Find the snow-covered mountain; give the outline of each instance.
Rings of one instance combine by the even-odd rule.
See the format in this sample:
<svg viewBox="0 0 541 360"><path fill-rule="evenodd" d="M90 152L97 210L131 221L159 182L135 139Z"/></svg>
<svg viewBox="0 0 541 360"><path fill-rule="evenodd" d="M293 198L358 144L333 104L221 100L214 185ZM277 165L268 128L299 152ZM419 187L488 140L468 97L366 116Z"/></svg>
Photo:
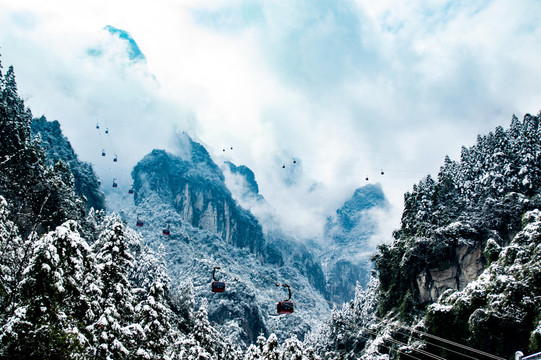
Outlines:
<svg viewBox="0 0 541 360"><path fill-rule="evenodd" d="M377 222L371 215L373 210L384 210L389 207L380 184L370 184L357 189L351 198L345 202L343 206L337 210L335 216L329 217L325 227L324 236L328 239L329 243L319 255L327 280L327 290L333 301L340 303L353 299L355 292L355 286L357 282L364 288L368 282L372 268L371 258L374 254L375 250L370 243L370 238L378 231Z"/></svg>
<svg viewBox="0 0 541 360"><path fill-rule="evenodd" d="M109 204L134 228L138 219L145 224L137 229L147 243L156 248L163 244L174 288L186 280L194 284L196 301L208 300L209 306L209 319L222 326L223 331L249 344L262 332L266 334L273 332L283 339L294 333L301 339L317 323L318 319L330 314L330 306L323 296L325 282L320 264L307 248L291 239L276 237L265 237L258 221L251 213L238 205L227 188L223 174L203 146L183 134L179 140L183 145L179 156L160 150L154 150L140 161L133 170L133 195L121 188L109 189ZM276 303L288 297L288 291L275 283L290 285L296 307L295 312L287 316L277 316ZM227 291L222 294L210 293L211 274L215 266L221 267L216 277L227 282ZM170 236L163 235L163 228L170 229Z"/></svg>
<svg viewBox="0 0 541 360"><path fill-rule="evenodd" d="M87 209L93 208L96 210L101 210L105 209L105 196L100 187L99 181L90 163L83 162L79 160L69 141L63 134L58 121L49 121L44 116L32 120L31 127L32 136L39 136L38 140L46 155L48 164L52 165L60 160L68 164L73 175L75 193L85 198Z"/></svg>

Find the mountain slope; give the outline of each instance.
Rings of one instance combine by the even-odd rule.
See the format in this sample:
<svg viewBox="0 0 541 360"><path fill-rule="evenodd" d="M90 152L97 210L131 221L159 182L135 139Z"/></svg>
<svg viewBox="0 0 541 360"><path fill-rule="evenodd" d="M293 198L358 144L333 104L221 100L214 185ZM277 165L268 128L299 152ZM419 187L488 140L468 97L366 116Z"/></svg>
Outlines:
<svg viewBox="0 0 541 360"><path fill-rule="evenodd" d="M105 209L105 196L100 188L99 182L91 164L79 160L70 143L67 138L63 135L58 121L49 121L43 116L32 120L31 127L31 132L34 137L39 134L39 141L47 156L48 162L51 165L60 160L69 165L74 179L74 189L76 194L86 198L86 205L87 209L93 208L97 210L101 210Z"/></svg>
<svg viewBox="0 0 541 360"><path fill-rule="evenodd" d="M427 303L441 302L441 306L431 307L427 330L436 334L458 339L486 351L493 351L504 356L511 356L514 347L527 347L529 334L533 337L530 350L541 351L535 331L540 312L527 310L541 295L537 286L514 285L513 277L524 271L519 277L528 277L523 256L513 255L531 253L529 268L541 267L541 259L532 249L536 247L537 235L525 235L522 222L523 215L541 207L541 129L538 116L526 114L522 122L514 116L508 130L499 127L487 135L478 137L477 144L469 148L463 147L460 162L446 158L436 181L429 176L413 187L413 191L405 194L405 205L400 229L394 232L395 241L391 244L380 246L375 259L375 267L379 273L381 297L379 312L381 316L399 313L401 319L407 323L424 317ZM441 325L444 320L456 325L451 328ZM507 337L522 334L511 342ZM487 264L495 261L491 266L485 271ZM509 290L516 286L518 291Z"/></svg>
<svg viewBox="0 0 541 360"><path fill-rule="evenodd" d="M275 332L282 340L294 333L301 339L316 323L319 317L329 313L330 308L317 288L324 289L324 277L319 264L306 248L295 242L289 242L281 238L265 237L257 220L250 212L239 207L226 186L224 176L201 145L193 141L185 134L178 140L183 144L178 156L156 149L143 158L135 167L132 173L134 180L134 194L120 193L119 189L113 190L109 201L127 222L135 225L137 218L145 222L138 230L148 244L155 248L164 245L171 278L178 282L189 281L193 283L196 301L208 301L209 319L219 324L222 331L247 344L255 341L260 332L266 333ZM276 287L276 283L288 283L291 287L297 308L293 314L286 316L276 316L276 303L287 297L287 291L282 287ZM227 283L226 293L216 294L210 293L211 274L215 266L221 267L216 276ZM166 236L161 233L166 226L170 229L170 235Z"/></svg>

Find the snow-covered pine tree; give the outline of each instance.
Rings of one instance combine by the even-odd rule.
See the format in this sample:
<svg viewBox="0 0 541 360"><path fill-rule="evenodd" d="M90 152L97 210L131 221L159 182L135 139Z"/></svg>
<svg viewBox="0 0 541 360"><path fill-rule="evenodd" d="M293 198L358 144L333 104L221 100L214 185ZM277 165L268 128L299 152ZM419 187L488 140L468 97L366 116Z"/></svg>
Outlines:
<svg viewBox="0 0 541 360"><path fill-rule="evenodd" d="M272 333L267 340L264 346L260 356L261 360L281 360L282 351L276 335Z"/></svg>
<svg viewBox="0 0 541 360"><path fill-rule="evenodd" d="M260 352L257 346L253 344L250 344L245 353L243 360L258 360L260 356Z"/></svg>
<svg viewBox="0 0 541 360"><path fill-rule="evenodd" d="M179 285L177 289L170 296L169 302L170 302L171 309L176 316L174 318L176 326L182 333L187 334L192 333L193 331L195 320L194 310L195 304L193 283L190 281L185 281Z"/></svg>
<svg viewBox="0 0 541 360"><path fill-rule="evenodd" d="M20 235L18 229L13 222L9 220L9 211L7 201L0 195L0 309L4 309L0 314L0 324L4 323L6 315L12 312L12 307L15 303L18 296L19 284L22 278L23 271L26 267L32 244L30 241L24 241Z"/></svg>
<svg viewBox="0 0 541 360"><path fill-rule="evenodd" d="M127 358L133 352L130 346L133 339L138 336L137 332L138 328L134 328L134 300L131 285L127 277L133 266L133 256L129 253L125 233L124 225L119 221L109 221L109 226L101 233L97 242L93 245L100 277L101 295L101 312L98 318L91 328L97 358L102 359L113 358L117 359Z"/></svg>
<svg viewBox="0 0 541 360"><path fill-rule="evenodd" d="M304 351L302 342L297 339L296 335L292 335L291 337L285 340L282 351L281 356L281 360L303 360L303 353Z"/></svg>
<svg viewBox="0 0 541 360"><path fill-rule="evenodd" d="M65 310L71 311L69 298L74 295L70 275L66 276L65 270L71 270L63 268L62 257L59 253L57 245L58 233L50 232L35 241L32 255L20 286L20 298L13 314L5 326L3 339L4 353L8 358L41 359L61 359L76 358L75 354L81 354L84 345L78 327L78 320Z"/></svg>
<svg viewBox="0 0 541 360"><path fill-rule="evenodd" d="M11 65L1 82L0 97L0 159L0 193L9 203L13 214L18 214L12 220L16 223L24 239L33 231L41 234L69 219L83 220L84 214L83 202L73 194L73 187L69 180L69 169L65 169L63 165L58 165L56 169L46 166L45 154L38 144L31 140L30 126L32 115L29 109L25 109L24 103L18 94L13 67Z"/></svg>
<svg viewBox="0 0 541 360"><path fill-rule="evenodd" d="M200 346L214 358L228 360L237 360L237 352L234 345L218 333L218 332L210 323L208 319L208 303L204 297L199 309L196 313L194 322L193 337Z"/></svg>
<svg viewBox="0 0 541 360"><path fill-rule="evenodd" d="M142 328L145 337L143 343L135 344L137 347L136 354L142 358L149 359L163 359L172 343L173 343L173 336L174 332L169 319L172 317L172 312L165 304L165 300L164 296L165 290L165 285L157 278L150 288L146 299L137 305L135 309L136 314L136 321Z"/></svg>

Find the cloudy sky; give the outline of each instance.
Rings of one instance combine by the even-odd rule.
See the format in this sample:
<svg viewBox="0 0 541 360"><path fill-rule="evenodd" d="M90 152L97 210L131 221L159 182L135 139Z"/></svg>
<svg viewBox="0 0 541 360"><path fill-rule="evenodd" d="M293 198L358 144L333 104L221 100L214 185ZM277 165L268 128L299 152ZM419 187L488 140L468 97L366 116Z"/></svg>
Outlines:
<svg viewBox="0 0 541 360"><path fill-rule="evenodd" d="M254 171L262 194L282 216L284 223L308 235L319 231L323 219L340 206L360 186L379 181L393 207L384 232L398 226L404 192L428 173L435 175L446 154L457 160L462 145L471 146L479 133L484 134L499 125L507 127L513 114L538 113L541 108L541 2L537 0L438 1L434 0L348 0L332 1L296 0L173 0L135 1L0 0L0 50L3 68L14 64L19 90L34 115L58 120L82 160L92 162L105 182L115 177L125 185L133 165L154 147L175 151L175 134L184 131L205 145L217 163L227 160L250 167ZM129 32L146 59L130 59L127 42L103 29L108 25ZM109 137L95 130L96 123L110 130ZM296 182L287 186L283 180L294 172ZM117 153L120 162L112 164L112 153ZM107 149L108 157L101 158L101 149Z"/></svg>

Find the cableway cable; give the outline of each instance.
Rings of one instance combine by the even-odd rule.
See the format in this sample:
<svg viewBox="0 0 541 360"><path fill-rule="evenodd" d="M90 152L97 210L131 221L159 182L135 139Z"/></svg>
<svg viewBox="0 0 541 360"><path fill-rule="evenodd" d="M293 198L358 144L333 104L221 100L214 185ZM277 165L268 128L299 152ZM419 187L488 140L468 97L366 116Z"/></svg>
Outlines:
<svg viewBox="0 0 541 360"><path fill-rule="evenodd" d="M474 348L443 338L418 330L412 328L404 325L397 325L400 327L411 332L414 332L433 339L464 349L493 359L500 360L507 360L503 358ZM382 322L388 321L375 316L375 318Z"/></svg>

